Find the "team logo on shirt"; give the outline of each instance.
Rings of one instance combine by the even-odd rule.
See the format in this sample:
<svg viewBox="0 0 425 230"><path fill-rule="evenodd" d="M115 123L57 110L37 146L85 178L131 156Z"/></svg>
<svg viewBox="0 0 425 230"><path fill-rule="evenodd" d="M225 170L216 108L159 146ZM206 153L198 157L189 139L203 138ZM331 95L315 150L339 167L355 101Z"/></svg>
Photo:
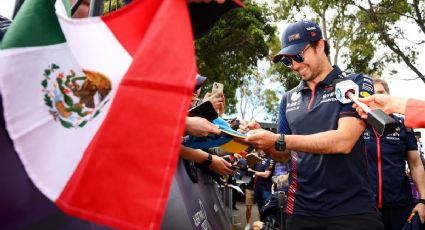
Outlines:
<svg viewBox="0 0 425 230"><path fill-rule="evenodd" d="M401 139L400 136L400 131L401 131L400 127L397 127L395 132L390 134L387 134L385 138L391 140L397 140L397 141Z"/></svg>
<svg viewBox="0 0 425 230"><path fill-rule="evenodd" d="M365 91L361 91L363 92L360 92L360 95L365 98L371 96L369 93L370 92Z"/></svg>
<svg viewBox="0 0 425 230"><path fill-rule="evenodd" d="M286 112L288 112L295 111L300 109L301 100L299 100L301 97L301 93L299 92L295 92L291 94L290 101L286 106Z"/></svg>
<svg viewBox="0 0 425 230"><path fill-rule="evenodd" d="M370 139L370 134L369 133L365 131L363 134L364 139Z"/></svg>
<svg viewBox="0 0 425 230"><path fill-rule="evenodd" d="M373 88L374 84L373 81L370 77L365 75L363 79L363 82L361 86L361 90L360 91L364 92L368 94L370 94L367 92L373 92L374 86ZM363 96L361 92L360 94L361 96L366 97L368 96Z"/></svg>
<svg viewBox="0 0 425 230"><path fill-rule="evenodd" d="M300 99L301 95L301 93L299 92L295 92L293 93L292 93L291 97L291 101L296 101Z"/></svg>
<svg viewBox="0 0 425 230"><path fill-rule="evenodd" d="M337 98L334 96L336 95L334 91L329 91L331 92L327 91L329 92L325 92L322 97L322 101L321 99L320 103L330 102L337 101Z"/></svg>

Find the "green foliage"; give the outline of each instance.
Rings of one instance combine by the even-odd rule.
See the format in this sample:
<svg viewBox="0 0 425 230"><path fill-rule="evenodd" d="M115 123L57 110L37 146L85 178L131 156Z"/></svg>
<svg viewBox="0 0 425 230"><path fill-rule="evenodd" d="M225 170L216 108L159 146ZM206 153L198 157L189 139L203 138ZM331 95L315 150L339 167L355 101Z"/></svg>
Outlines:
<svg viewBox="0 0 425 230"><path fill-rule="evenodd" d="M104 3L103 10L104 8L104 14L106 14L117 10L125 5L125 1L123 0L105 0Z"/></svg>
<svg viewBox="0 0 425 230"><path fill-rule="evenodd" d="M266 73L260 74L258 68L258 62L262 60L271 60L271 57L280 50L280 40L278 36L277 27L273 24L282 15L267 4L258 4L253 1L245 2L246 7L239 9L232 10L222 17L210 31L207 35L195 42L195 46L199 73L209 79L203 87L203 92L210 92L213 82L219 82L224 84L224 93L226 97L226 113L231 114L236 112L236 105L238 101L236 97L236 90L243 85L249 84L253 76L260 76L265 79L272 75L272 80L278 81L282 80L283 86L287 88L291 88L298 84L299 79L287 68L279 64L273 65ZM263 90L250 92L251 96L257 100L251 102L260 106L262 110L275 115L276 107L272 106L278 106L279 99L274 91ZM111 11L115 9L118 1L118 8L124 5L124 0L107 0L104 3L104 13L110 12L109 5L111 5Z"/></svg>
<svg viewBox="0 0 425 230"><path fill-rule="evenodd" d="M273 18L270 15L270 8L265 5L258 5L254 3L246 3L246 7L242 9L236 9L229 12L220 19L207 35L195 42L199 73L209 78L203 90L209 92L213 82L220 82L225 85L224 90L226 97L226 111L232 113L236 112L236 89L245 81L246 76L252 75L257 73L257 65L258 61L265 58L269 58L271 54L270 45L278 40L276 28L272 23Z"/></svg>
<svg viewBox="0 0 425 230"><path fill-rule="evenodd" d="M347 67L351 72L362 73L366 74L371 75L379 73L383 70L378 68L381 67L380 61L374 62L371 66L371 61L374 57L375 53L375 48L371 41L371 37L368 33L363 33L353 38L351 43L347 45L349 52L343 55L344 59L349 60Z"/></svg>
<svg viewBox="0 0 425 230"><path fill-rule="evenodd" d="M356 1L352 0L273 0L276 5L274 10L279 11L278 17L290 23L295 20L308 19L316 21L322 27L324 38L330 42L333 53L332 64L341 64L339 57L343 58L342 63L347 64L347 70L351 72L360 72L370 74L379 74L393 63L403 62L425 82L424 74L415 66L418 53L416 49L425 43L424 37L425 33L425 2L420 0L407 1L403 0ZM419 33L417 37L407 37L404 25L408 24L416 27ZM391 53L378 52L384 48L389 48ZM395 74L396 70L389 70Z"/></svg>
<svg viewBox="0 0 425 230"><path fill-rule="evenodd" d="M279 99L277 95L275 90L267 89L266 89L263 94L263 100L265 103L264 107L265 105L267 116L266 114L266 119L270 118L271 121L276 122L278 117L279 109Z"/></svg>
<svg viewBox="0 0 425 230"><path fill-rule="evenodd" d="M293 72L292 70L281 63L277 63L272 65L268 71L268 73L271 77L270 79L275 82L278 82L282 84L286 91L290 90L298 85L301 79L298 75Z"/></svg>
<svg viewBox="0 0 425 230"><path fill-rule="evenodd" d="M352 2L359 10L357 14L359 23L364 27L367 33L373 35L373 41L376 41L376 46L384 46L389 48L393 52L384 54L381 58L389 66L393 63L398 63L403 62L425 82L425 77L423 73L416 65L417 53L416 49L423 45L425 32L424 18L425 16L425 5L424 1L414 0L410 2L399 0L384 0L374 3L370 2L361 5L356 2ZM412 37L405 34L407 24L410 28L417 27L419 33ZM390 72L395 73L398 71L390 68ZM385 65L380 65L384 67Z"/></svg>
<svg viewBox="0 0 425 230"><path fill-rule="evenodd" d="M246 76L246 81L239 87L239 91L238 96L239 106L238 111L241 116L243 120L252 120L256 119L258 115L266 113L270 116L271 120L278 117L276 112L278 107L279 99L277 95L276 90L272 89L266 89L264 86L265 77L260 74L256 75L252 75Z"/></svg>

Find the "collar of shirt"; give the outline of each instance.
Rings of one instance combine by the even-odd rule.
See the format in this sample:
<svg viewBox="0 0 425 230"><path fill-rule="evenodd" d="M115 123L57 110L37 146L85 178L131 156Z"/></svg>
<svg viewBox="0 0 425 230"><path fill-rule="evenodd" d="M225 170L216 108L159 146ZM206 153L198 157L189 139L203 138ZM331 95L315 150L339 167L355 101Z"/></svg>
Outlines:
<svg viewBox="0 0 425 230"><path fill-rule="evenodd" d="M335 65L334 67L333 65L333 70L327 75L325 79L319 82L319 84L327 85L331 84L333 80L342 74L342 72L339 67ZM299 92L305 89L309 89L305 81L303 79L296 88L296 92Z"/></svg>

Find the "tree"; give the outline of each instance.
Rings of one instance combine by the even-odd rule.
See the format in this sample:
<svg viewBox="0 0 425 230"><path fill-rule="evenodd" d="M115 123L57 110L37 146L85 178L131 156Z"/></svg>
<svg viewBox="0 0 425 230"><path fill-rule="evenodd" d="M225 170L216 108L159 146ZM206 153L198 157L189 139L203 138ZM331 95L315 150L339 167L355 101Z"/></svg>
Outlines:
<svg viewBox="0 0 425 230"><path fill-rule="evenodd" d="M117 10L125 5L125 1L123 0L105 0L103 4L104 14L106 14L110 12L116 11Z"/></svg>
<svg viewBox="0 0 425 230"><path fill-rule="evenodd" d="M281 10L280 18L286 18L290 21L305 19L313 20L321 27L324 40L328 41L331 47L330 62L334 65L339 65L345 62L348 71L370 74L379 71L376 67L381 66L373 62L375 52L375 48L369 44L371 40L366 36L359 36L358 33L362 28L356 23L356 16L350 13L349 9L350 5L346 1L334 0L327 0L323 1L319 0L276 0L277 6L276 10Z"/></svg>
<svg viewBox="0 0 425 230"><path fill-rule="evenodd" d="M270 89L266 89L264 86L265 77L258 74L250 76L246 78L250 80L242 82L244 83L239 87L238 92L239 106L238 111L241 116L242 120L253 120L257 118L261 114L267 113L265 118L274 121L276 121L278 114L279 99L275 90Z"/></svg>
<svg viewBox="0 0 425 230"><path fill-rule="evenodd" d="M349 3L357 7L360 11L357 13L359 22L365 29L365 33L374 34L379 43L389 48L393 52L385 56L385 60L389 63L397 63L403 61L421 80L425 82L425 77L423 72L416 66L417 53L416 49L424 44L425 26L425 5L424 1L414 0L410 2L403 0L383 0L373 4L370 0L359 2L350 0ZM415 26L418 33L415 37L406 37L404 27L408 24L411 26ZM393 70L394 73L398 71Z"/></svg>
<svg viewBox="0 0 425 230"><path fill-rule="evenodd" d="M236 97L236 89L243 84L249 82L249 77L258 74L258 68L257 63L261 60L270 58L272 44L278 41L276 28L273 24L273 18L267 5L261 5L254 3L247 2L245 8L233 10L223 16L209 32L209 33L195 42L199 73L207 77L208 80L204 87L206 91L209 91L213 82L222 82L225 86L224 90L227 105L226 110L229 113L235 113L237 100Z"/></svg>
<svg viewBox="0 0 425 230"><path fill-rule="evenodd" d="M258 4L254 2L246 2L244 8L232 10L225 14L205 36L195 41L195 46L199 73L208 78L203 90L205 92L211 91L213 82L219 82L224 84L224 93L226 97L226 113L231 114L236 112L236 107L237 101L236 94L237 88L243 85L263 88L261 81L255 86L250 85L252 76L260 76L265 79L270 75L277 79L277 75L282 71L286 73L289 69L276 68L272 67L268 74L260 74L258 70L258 63L262 60L271 60L271 56L279 50L279 40L274 22L276 21L275 14L267 4ZM253 91L249 89L259 101L257 102L264 106L263 111L269 112L273 111L270 107L274 105L277 97L275 92L271 92L267 90ZM116 5L119 7L123 5L123 0L107 0L104 4L105 13L109 9L114 10Z"/></svg>
<svg viewBox="0 0 425 230"><path fill-rule="evenodd" d="M425 82L424 75L416 65L417 53L416 49L424 43L425 27L424 23L425 11L425 1L413 0L409 2L405 0L383 0L377 1L365 0L361 1L347 0L326 0L322 1L318 0L274 0L277 5L274 10L281 12L279 16L291 20L300 16L313 15L313 19L319 22L324 32L324 38L329 40L334 52L333 64L340 64L338 58L342 57L348 71L370 74L381 74L384 69L390 66L394 63L404 62L415 74ZM415 26L418 32L418 36L413 37L406 37L404 27L408 24ZM382 53L383 48L388 48L392 53ZM396 73L397 69L392 69L391 72ZM305 14L299 14L300 11ZM342 49L346 51L341 53Z"/></svg>

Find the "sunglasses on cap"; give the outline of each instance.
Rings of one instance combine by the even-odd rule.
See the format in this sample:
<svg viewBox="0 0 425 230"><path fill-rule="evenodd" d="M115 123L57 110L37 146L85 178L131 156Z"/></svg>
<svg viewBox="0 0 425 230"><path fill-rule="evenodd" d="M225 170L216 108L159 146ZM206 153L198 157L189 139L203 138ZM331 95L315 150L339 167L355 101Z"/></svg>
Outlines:
<svg viewBox="0 0 425 230"><path fill-rule="evenodd" d="M292 66L292 60L298 63L300 63L304 62L304 53L307 49L311 47L312 46L308 45L304 48L304 50L299 53L295 55L285 56L280 60L285 66L290 67Z"/></svg>

